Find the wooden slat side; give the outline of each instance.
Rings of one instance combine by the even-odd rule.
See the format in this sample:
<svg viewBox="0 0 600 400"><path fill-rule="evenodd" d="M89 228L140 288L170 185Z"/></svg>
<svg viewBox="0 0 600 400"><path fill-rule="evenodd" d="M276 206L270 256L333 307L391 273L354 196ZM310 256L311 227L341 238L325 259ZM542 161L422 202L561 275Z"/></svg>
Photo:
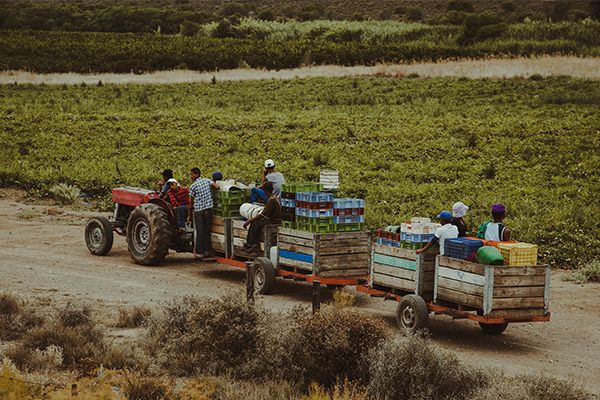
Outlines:
<svg viewBox="0 0 600 400"><path fill-rule="evenodd" d="M474 307L479 309L483 309L483 297L452 290L447 288L440 287L439 283L436 291L437 299L453 302Z"/></svg>
<svg viewBox="0 0 600 400"><path fill-rule="evenodd" d="M483 276L485 272L485 266L480 264L469 262L468 261L455 259L444 256L439 256L439 265L441 266L459 270L476 274Z"/></svg>
<svg viewBox="0 0 600 400"><path fill-rule="evenodd" d="M441 266L438 266L438 273L439 277L443 277L480 286L483 286L485 282L485 278L483 276L469 272Z"/></svg>
<svg viewBox="0 0 600 400"><path fill-rule="evenodd" d="M278 230L279 235L283 235L302 238L307 239L314 240L316 234L309 232L291 229L287 228L279 227L279 232Z"/></svg>
<svg viewBox="0 0 600 400"><path fill-rule="evenodd" d="M300 246L314 247L314 240L310 239L300 238L287 235L278 234L278 242L293 244L302 245Z"/></svg>
<svg viewBox="0 0 600 400"><path fill-rule="evenodd" d="M234 237L236 237L246 239L248 234L248 230L244 228L235 228L234 226L233 231Z"/></svg>
<svg viewBox="0 0 600 400"><path fill-rule="evenodd" d="M334 277L343 278L358 277L364 278L367 274L366 270L363 271L354 269L355 270L339 270L319 271L317 274L318 277L326 278L336 278Z"/></svg>
<svg viewBox="0 0 600 400"><path fill-rule="evenodd" d="M396 257L378 253L373 253L373 261L380 264L392 266L394 267L406 269L414 271L417 269L417 265L416 261L404 258Z"/></svg>
<svg viewBox="0 0 600 400"><path fill-rule="evenodd" d="M334 241L352 239L366 239L370 238L370 233L367 231L357 231L353 232L343 232L329 233L319 234L319 241Z"/></svg>
<svg viewBox="0 0 600 400"><path fill-rule="evenodd" d="M500 266L494 266L494 272L495 276L504 276L511 275L520 276L541 275L545 275L546 266L520 266L516 267Z"/></svg>
<svg viewBox="0 0 600 400"><path fill-rule="evenodd" d="M301 253L306 254L312 255L313 253L313 249L312 247L304 246L293 244L283 242L279 242L278 245L278 249Z"/></svg>
<svg viewBox="0 0 600 400"><path fill-rule="evenodd" d="M211 222L212 225L219 225L224 226L225 224L225 218L220 216L213 216Z"/></svg>
<svg viewBox="0 0 600 400"><path fill-rule="evenodd" d="M395 257L407 259L411 260L416 261L416 257L417 255L415 251L410 249L403 249L403 248L374 244L373 247L374 252L377 253Z"/></svg>
<svg viewBox="0 0 600 400"><path fill-rule="evenodd" d="M246 240L241 238L235 237L233 239L233 245L239 247L243 247L246 242ZM260 249L263 250L264 250L264 242L260 242Z"/></svg>
<svg viewBox="0 0 600 400"><path fill-rule="evenodd" d="M489 317L517 318L525 318L535 316L542 316L546 314L545 310L542 307L537 309L494 309L489 315Z"/></svg>
<svg viewBox="0 0 600 400"><path fill-rule="evenodd" d="M368 247L361 245L359 246L351 246L329 247L324 248L319 246L319 255L336 255L353 254L368 253Z"/></svg>
<svg viewBox="0 0 600 400"><path fill-rule="evenodd" d="M544 308L544 300L543 296L541 297L535 297L513 298L494 298L493 305L494 309L511 309Z"/></svg>
<svg viewBox="0 0 600 400"><path fill-rule="evenodd" d="M529 297L544 297L544 286L525 286L521 287L494 287L493 292L494 299L499 298Z"/></svg>
<svg viewBox="0 0 600 400"><path fill-rule="evenodd" d="M223 225L211 225L210 232L214 233L223 234L225 233L225 226Z"/></svg>
<svg viewBox="0 0 600 400"><path fill-rule="evenodd" d="M232 219L232 224L233 228L246 229L242 227L246 221L245 220L237 219Z"/></svg>
<svg viewBox="0 0 600 400"><path fill-rule="evenodd" d="M451 290L458 291L464 293L483 297L483 286L475 285L464 282L461 282L446 278L442 277L438 277L438 284L440 288L446 288Z"/></svg>
<svg viewBox="0 0 600 400"><path fill-rule="evenodd" d="M518 287L527 286L543 286L545 283L545 275L527 275L525 276L494 276L494 287L514 286Z"/></svg>
<svg viewBox="0 0 600 400"><path fill-rule="evenodd" d="M319 240L320 248L340 247L349 246L362 246L368 249L369 245L369 240L367 239L359 238L357 239L335 240L331 240L327 241Z"/></svg>
<svg viewBox="0 0 600 400"><path fill-rule="evenodd" d="M284 258L280 256L279 259L279 264L283 266L294 267L309 271L313 271L313 264L291 259L285 258Z"/></svg>
<svg viewBox="0 0 600 400"><path fill-rule="evenodd" d="M373 283L378 285L383 286L404 290L410 292L415 292L415 284L414 280L410 280L391 276L377 273L373 273Z"/></svg>
<svg viewBox="0 0 600 400"><path fill-rule="evenodd" d="M416 281L416 272L414 271L398 268L392 267L385 265L374 263L373 262L372 267L374 273L388 275L394 277L400 278L413 281Z"/></svg>
<svg viewBox="0 0 600 400"><path fill-rule="evenodd" d="M315 264L317 266L319 271L323 271L337 269L361 269L368 270L369 256L368 252L362 254L340 255L324 256L318 255Z"/></svg>

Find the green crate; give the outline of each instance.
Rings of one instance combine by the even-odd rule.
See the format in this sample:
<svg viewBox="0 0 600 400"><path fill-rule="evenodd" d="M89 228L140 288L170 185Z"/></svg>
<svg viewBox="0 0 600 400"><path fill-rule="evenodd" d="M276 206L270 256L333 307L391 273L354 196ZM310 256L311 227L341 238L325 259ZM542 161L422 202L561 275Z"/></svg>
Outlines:
<svg viewBox="0 0 600 400"><path fill-rule="evenodd" d="M297 223L293 221L282 221L282 227L292 229L296 229L297 227Z"/></svg>
<svg viewBox="0 0 600 400"><path fill-rule="evenodd" d="M328 225L333 224L333 217L323 217L313 218L301 216L296 216L296 222L308 225Z"/></svg>
<svg viewBox="0 0 600 400"><path fill-rule="evenodd" d="M402 248L416 250L421 248L425 246L427 244L425 243L416 243L408 241L400 241L400 247Z"/></svg>
<svg viewBox="0 0 600 400"><path fill-rule="evenodd" d="M328 233L335 232L335 226L334 224L322 225L317 225L303 224L297 223L297 229L314 233Z"/></svg>
<svg viewBox="0 0 600 400"><path fill-rule="evenodd" d="M219 190L215 192L216 194L216 198L225 200L226 199L232 200L236 199L242 202L247 198L246 194L243 190L227 191L223 191Z"/></svg>
<svg viewBox="0 0 600 400"><path fill-rule="evenodd" d="M214 215L223 217L228 218L235 217L239 217L240 213L238 209L231 209L215 208L214 211Z"/></svg>
<svg viewBox="0 0 600 400"><path fill-rule="evenodd" d="M364 223L354 223L350 224L336 224L335 226L336 232L343 232L360 231L364 230Z"/></svg>
<svg viewBox="0 0 600 400"><path fill-rule="evenodd" d="M221 206L237 206L238 208L245 202L243 199L235 198L217 198L212 201L217 204L218 204L219 208Z"/></svg>
<svg viewBox="0 0 600 400"><path fill-rule="evenodd" d="M282 185L282 192L289 192L293 193L304 192L318 192L323 191L323 185L319 183L309 182L303 182L305 183L286 184Z"/></svg>

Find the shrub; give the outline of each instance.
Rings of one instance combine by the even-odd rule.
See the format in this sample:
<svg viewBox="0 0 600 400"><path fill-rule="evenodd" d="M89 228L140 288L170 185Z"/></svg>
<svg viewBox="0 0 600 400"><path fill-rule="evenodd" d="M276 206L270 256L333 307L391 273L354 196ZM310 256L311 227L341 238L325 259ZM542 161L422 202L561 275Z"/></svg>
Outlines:
<svg viewBox="0 0 600 400"><path fill-rule="evenodd" d="M49 188L49 193L53 198L59 202L64 205L68 204L72 204L79 200L80 191L77 187L73 186L63 183L59 183Z"/></svg>
<svg viewBox="0 0 600 400"><path fill-rule="evenodd" d="M119 328L136 328L141 326L147 321L151 314L151 310L147 307L143 306L135 306L129 309L119 309L119 315L118 320L115 326Z"/></svg>
<svg viewBox="0 0 600 400"><path fill-rule="evenodd" d="M266 399L273 400L300 400L300 392L298 388L289 381L253 381L225 380L223 379L215 383L215 387L213 392L209 398L213 400L237 400L241 399L248 400L262 400ZM194 400L199 397L193 397Z"/></svg>
<svg viewBox="0 0 600 400"><path fill-rule="evenodd" d="M4 316L11 317L19 314L22 310L23 305L21 300L14 296L3 292L0 296L0 316Z"/></svg>
<svg viewBox="0 0 600 400"><path fill-rule="evenodd" d="M0 295L0 340L14 340L19 338L30 329L40 325L44 322L35 310L28 306L19 298L9 294L4 293Z"/></svg>
<svg viewBox="0 0 600 400"><path fill-rule="evenodd" d="M179 29L179 33L184 36L193 36L197 34L199 30L199 25L193 22L186 20L180 25Z"/></svg>
<svg viewBox="0 0 600 400"><path fill-rule="evenodd" d="M579 283L592 282L600 282L600 260L595 260L588 263L579 269L574 272L571 279Z"/></svg>
<svg viewBox="0 0 600 400"><path fill-rule="evenodd" d="M123 393L128 400L167 400L175 397L170 387L174 385L165 378L149 377L144 377L134 373L124 373L125 378L122 387Z"/></svg>
<svg viewBox="0 0 600 400"><path fill-rule="evenodd" d="M62 325L68 327L75 327L79 326L86 325L90 326L94 324L92 317L92 310L90 306L86 304L81 306L75 306L68 302L67 305L59 311L58 316L58 322Z"/></svg>
<svg viewBox="0 0 600 400"><path fill-rule="evenodd" d="M368 359L370 378L368 389L369 394L374 397L392 400L411 400L422 399L453 400L466 399L474 390L483 386L486 376L481 372L469 369L462 365L454 355L441 351L430 344L428 339L416 336L410 336L404 338L400 337L387 341L369 353Z"/></svg>
<svg viewBox="0 0 600 400"><path fill-rule="evenodd" d="M474 12L474 8L473 4L469 1L465 0L450 0L447 5L447 11L459 11L471 13Z"/></svg>

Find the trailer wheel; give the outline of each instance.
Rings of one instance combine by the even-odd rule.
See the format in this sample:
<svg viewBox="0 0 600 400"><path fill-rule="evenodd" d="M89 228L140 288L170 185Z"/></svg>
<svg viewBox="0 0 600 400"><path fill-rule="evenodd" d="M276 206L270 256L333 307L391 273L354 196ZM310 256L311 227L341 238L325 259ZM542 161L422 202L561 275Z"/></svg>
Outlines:
<svg viewBox="0 0 600 400"><path fill-rule="evenodd" d="M428 319L429 313L426 302L418 295L411 294L403 297L398 304L396 318L399 328L407 333L413 333L428 326Z"/></svg>
<svg viewBox="0 0 600 400"><path fill-rule="evenodd" d="M491 324L479 322L479 324L482 330L487 334L494 335L498 335L503 333L507 328L508 327L508 323L495 324Z"/></svg>
<svg viewBox="0 0 600 400"><path fill-rule="evenodd" d="M270 294L273 292L275 284L275 269L272 263L269 258L263 257L259 257L254 260L254 269L253 273L254 281L254 285L255 291L261 294Z"/></svg>
<svg viewBox="0 0 600 400"><path fill-rule="evenodd" d="M160 206L153 204L147 203L136 207L130 215L127 225L127 235L128 249L131 256L135 263L143 265L158 265L167 255L174 236L174 230L164 210Z"/></svg>
<svg viewBox="0 0 600 400"><path fill-rule="evenodd" d="M112 225L108 219L104 217L96 217L89 220L88 221L85 228L85 241L88 249L93 255L103 256L109 253L112 247L114 239Z"/></svg>

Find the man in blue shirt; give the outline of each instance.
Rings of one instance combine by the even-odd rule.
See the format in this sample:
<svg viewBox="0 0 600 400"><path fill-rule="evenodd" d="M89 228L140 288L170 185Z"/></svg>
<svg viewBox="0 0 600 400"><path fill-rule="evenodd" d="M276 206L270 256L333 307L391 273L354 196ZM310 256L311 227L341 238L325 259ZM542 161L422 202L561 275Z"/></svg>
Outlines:
<svg viewBox="0 0 600 400"><path fill-rule="evenodd" d="M211 188L217 186L209 179L200 177L200 169L195 167L191 169L191 177L192 183L189 189L190 198L193 205L194 241L195 243L194 252L196 258L202 259L211 255L211 246L210 229L212 220L213 208L213 202Z"/></svg>

